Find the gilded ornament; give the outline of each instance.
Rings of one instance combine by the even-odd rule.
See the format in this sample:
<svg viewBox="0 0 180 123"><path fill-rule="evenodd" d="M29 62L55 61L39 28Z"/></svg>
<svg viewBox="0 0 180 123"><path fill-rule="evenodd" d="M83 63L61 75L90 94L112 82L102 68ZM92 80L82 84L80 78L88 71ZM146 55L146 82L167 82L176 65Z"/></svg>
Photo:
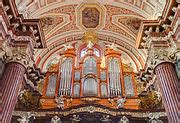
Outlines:
<svg viewBox="0 0 180 123"><path fill-rule="evenodd" d="M144 91L144 94L140 94L139 96L141 101L140 101L139 105L140 109L149 110L156 109L161 107L161 97L160 99L159 94L156 93L158 92L156 92L152 90L153 91L149 91L145 93Z"/></svg>
<svg viewBox="0 0 180 123"><path fill-rule="evenodd" d="M96 33L93 31L87 31L89 32L85 32L83 38L82 37L83 42L87 43L88 45L90 41L92 43L94 44L98 42L98 38Z"/></svg>

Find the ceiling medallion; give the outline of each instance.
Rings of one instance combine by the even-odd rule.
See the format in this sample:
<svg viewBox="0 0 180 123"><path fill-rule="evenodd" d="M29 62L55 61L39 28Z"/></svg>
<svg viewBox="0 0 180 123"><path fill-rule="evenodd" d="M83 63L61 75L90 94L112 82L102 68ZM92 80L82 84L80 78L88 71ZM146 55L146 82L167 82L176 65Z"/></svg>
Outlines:
<svg viewBox="0 0 180 123"><path fill-rule="evenodd" d="M76 13L77 19L76 18L77 24L77 26L81 29L86 31L89 30L98 30L103 28L105 24L105 10L104 6L103 6L99 3L83 3L79 5L76 9Z"/></svg>

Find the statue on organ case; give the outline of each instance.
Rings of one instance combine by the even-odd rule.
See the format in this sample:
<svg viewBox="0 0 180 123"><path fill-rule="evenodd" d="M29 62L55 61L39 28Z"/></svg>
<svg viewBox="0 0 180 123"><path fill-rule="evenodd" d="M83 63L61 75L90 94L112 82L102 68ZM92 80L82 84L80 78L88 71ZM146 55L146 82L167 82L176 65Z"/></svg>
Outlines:
<svg viewBox="0 0 180 123"><path fill-rule="evenodd" d="M55 116L51 118L51 122L49 123L62 123L61 119L57 116Z"/></svg>
<svg viewBox="0 0 180 123"><path fill-rule="evenodd" d="M87 48L89 48L89 49L93 47L94 43L93 45L92 41L88 41Z"/></svg>
<svg viewBox="0 0 180 123"><path fill-rule="evenodd" d="M124 104L126 100L126 98L122 98L121 96L118 96L117 103L117 107L119 108L123 108L124 106Z"/></svg>
<svg viewBox="0 0 180 123"><path fill-rule="evenodd" d="M56 97L55 100L57 104L57 107L62 109L63 111L64 107L64 100L62 94L60 97Z"/></svg>

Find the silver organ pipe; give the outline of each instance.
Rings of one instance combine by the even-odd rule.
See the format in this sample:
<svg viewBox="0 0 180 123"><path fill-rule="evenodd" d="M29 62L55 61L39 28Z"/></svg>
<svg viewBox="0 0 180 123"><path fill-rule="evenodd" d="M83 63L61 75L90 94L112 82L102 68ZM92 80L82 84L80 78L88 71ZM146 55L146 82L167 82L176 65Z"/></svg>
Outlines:
<svg viewBox="0 0 180 123"><path fill-rule="evenodd" d="M66 58L62 64L61 71L60 87L59 90L59 95L65 95L70 96L71 88L71 84L72 80L71 82L72 78L71 80L72 72L72 59L67 58L67 60Z"/></svg>
<svg viewBox="0 0 180 123"><path fill-rule="evenodd" d="M71 64L69 73L69 77L68 75L70 82L68 84L68 95L72 94L70 93L71 91L71 81L72 69L72 62Z"/></svg>
<svg viewBox="0 0 180 123"><path fill-rule="evenodd" d="M117 84L118 86L117 87L118 95L122 94L121 93L121 87L120 82L121 84L120 73L120 65L117 61L117 69L118 67L117 76L117 81L118 79Z"/></svg>
<svg viewBox="0 0 180 123"><path fill-rule="evenodd" d="M68 67L67 72L68 70L67 74L68 72L67 79L67 95L70 95L70 85L72 81L71 82L72 70L72 62L69 58L68 65Z"/></svg>
<svg viewBox="0 0 180 123"><path fill-rule="evenodd" d="M109 94L111 96L117 96L121 94L120 78L120 66L118 62L118 59L116 58L111 58L109 61L108 69L109 77L109 91L110 89Z"/></svg>
<svg viewBox="0 0 180 123"><path fill-rule="evenodd" d="M68 58L65 63L65 67L64 68L65 70L64 75L65 73L64 78L65 78L63 90L63 95L66 95L66 91L67 87L66 88L67 84L67 75L68 63Z"/></svg>
<svg viewBox="0 0 180 123"><path fill-rule="evenodd" d="M59 95L62 95L62 90L61 90L63 86L63 82L62 84L64 78L62 77L64 72L62 71L65 69L61 69L63 68L63 64L62 64L61 68L60 72L61 71L60 86L59 91Z"/></svg>
<svg viewBox="0 0 180 123"><path fill-rule="evenodd" d="M108 84L109 82L109 96L112 95L112 88L111 77L112 79L110 72L111 74L111 64L109 62L108 70L109 80Z"/></svg>
<svg viewBox="0 0 180 123"><path fill-rule="evenodd" d="M117 67L116 62L116 60L114 60L113 67L114 73L113 71L114 77L114 91L115 89L114 95L117 96L117 80L118 82L117 74L118 68L115 67Z"/></svg>

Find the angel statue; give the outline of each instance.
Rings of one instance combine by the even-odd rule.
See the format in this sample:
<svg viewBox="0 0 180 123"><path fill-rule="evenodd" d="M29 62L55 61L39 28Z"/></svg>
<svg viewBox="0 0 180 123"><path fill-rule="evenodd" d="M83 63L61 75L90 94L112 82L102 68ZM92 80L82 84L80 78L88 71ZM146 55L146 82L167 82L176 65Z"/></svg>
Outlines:
<svg viewBox="0 0 180 123"><path fill-rule="evenodd" d="M29 123L30 119L31 118L35 119L35 115L33 113L29 112L25 113L24 112L21 116L21 118L17 119L20 123Z"/></svg>
<svg viewBox="0 0 180 123"><path fill-rule="evenodd" d="M89 40L87 46L87 48L90 48L88 49L92 48L93 44L94 45L91 40Z"/></svg>
<svg viewBox="0 0 180 123"><path fill-rule="evenodd" d="M117 107L119 108L123 108L124 106L124 104L126 100L126 98L122 98L121 96L118 96L117 103Z"/></svg>
<svg viewBox="0 0 180 123"><path fill-rule="evenodd" d="M70 43L69 44L65 44L63 45L64 47L65 52L66 50L74 48L73 47Z"/></svg>
<svg viewBox="0 0 180 123"><path fill-rule="evenodd" d="M63 111L64 107L64 100L62 94L60 97L56 97L55 100L57 104L57 107L62 109Z"/></svg>
<svg viewBox="0 0 180 123"><path fill-rule="evenodd" d="M79 122L81 119L79 115L73 115L71 119L72 121Z"/></svg>
<svg viewBox="0 0 180 123"><path fill-rule="evenodd" d="M51 122L49 123L62 123L61 119L56 115L57 116L55 116L51 118Z"/></svg>
<svg viewBox="0 0 180 123"><path fill-rule="evenodd" d="M107 45L107 47L111 48L109 49L117 50L117 47L115 43L110 44L112 45Z"/></svg>
<svg viewBox="0 0 180 123"><path fill-rule="evenodd" d="M120 119L119 123L129 123L129 121L126 116L124 116Z"/></svg>
<svg viewBox="0 0 180 123"><path fill-rule="evenodd" d="M103 115L103 116L100 120L103 122L109 122L113 120L111 120L109 115Z"/></svg>

